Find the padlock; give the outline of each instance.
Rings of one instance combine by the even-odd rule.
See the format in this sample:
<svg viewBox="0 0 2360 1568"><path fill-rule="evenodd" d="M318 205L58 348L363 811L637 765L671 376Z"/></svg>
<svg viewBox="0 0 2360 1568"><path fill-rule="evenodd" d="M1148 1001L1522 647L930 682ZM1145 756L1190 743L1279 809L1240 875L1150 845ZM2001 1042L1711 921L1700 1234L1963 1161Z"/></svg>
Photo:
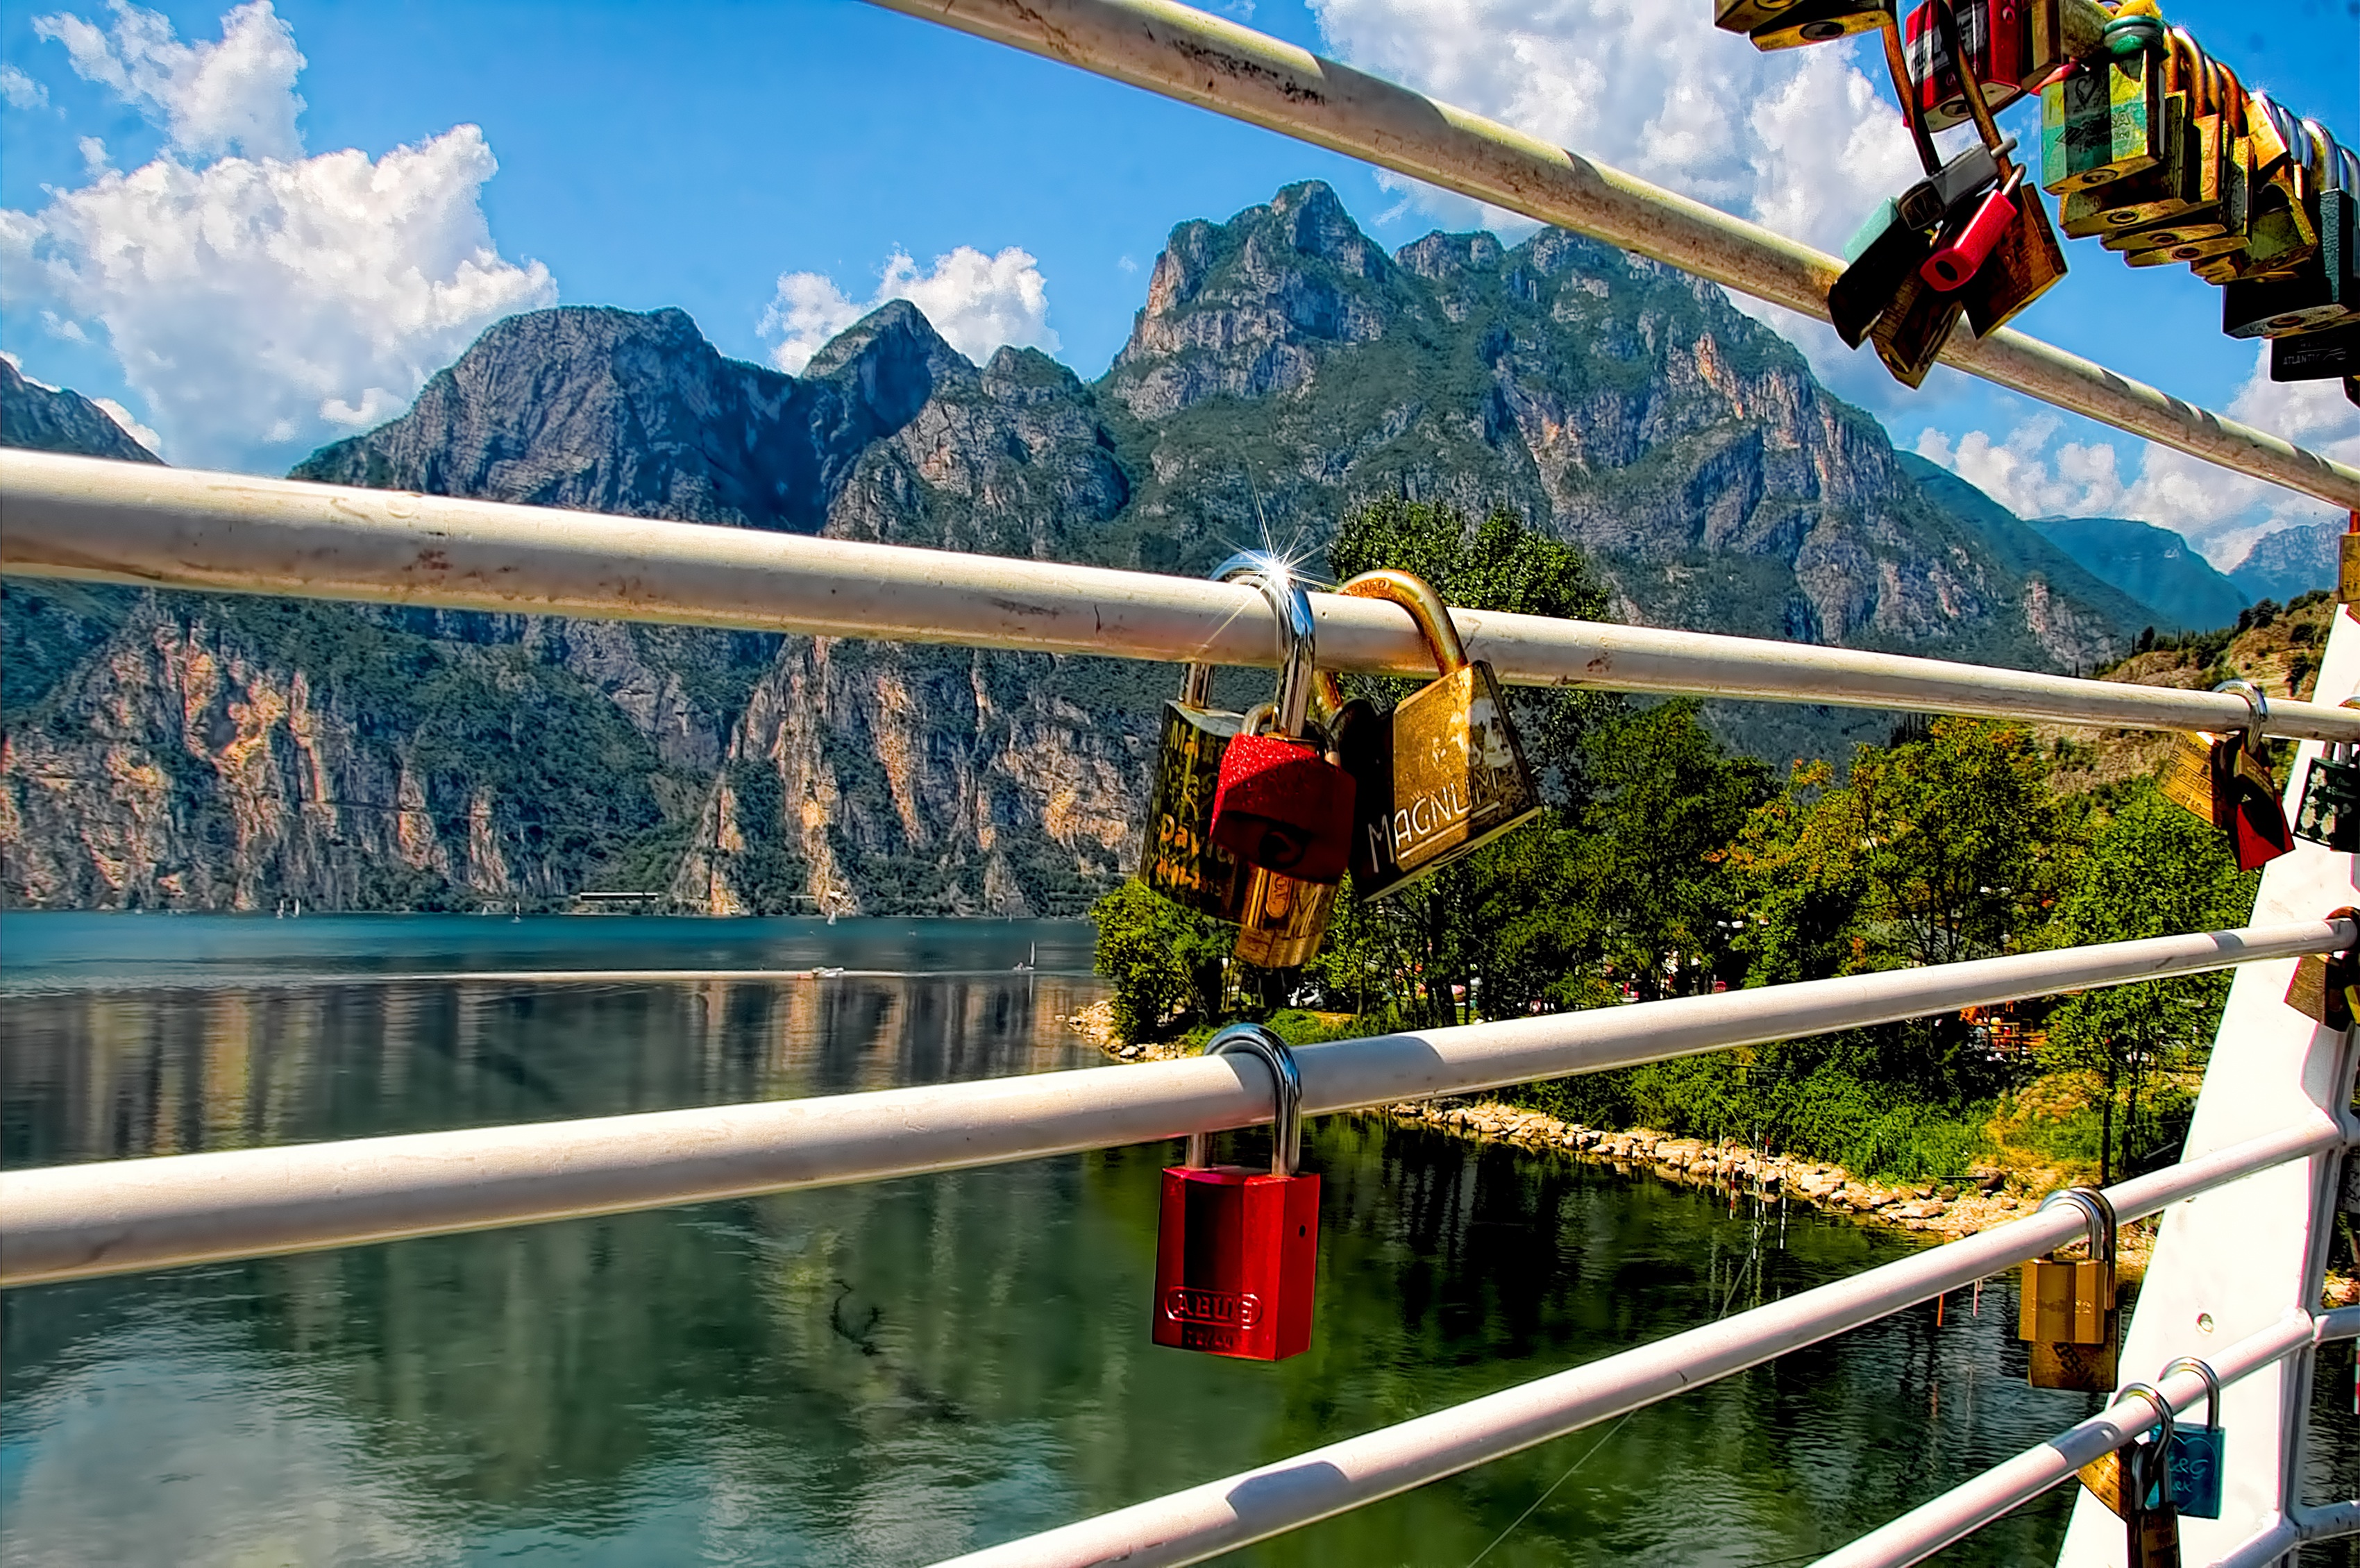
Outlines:
<svg viewBox="0 0 2360 1568"><path fill-rule="evenodd" d="M1995 190L1983 199L1963 225L1946 236L1920 268L1922 279L1938 291L1950 292L1962 288L1976 275L2018 217L2012 188Z"/></svg>
<svg viewBox="0 0 2360 1568"><path fill-rule="evenodd" d="M2028 188L2022 169L2010 172L2010 191L2017 213L2001 240L1961 293L1968 321L1978 338L1989 336L2060 281L2066 274L2067 263L2039 193Z"/></svg>
<svg viewBox="0 0 2360 1568"><path fill-rule="evenodd" d="M2221 1518L2226 1436L2220 1421L2220 1381L2209 1364L2193 1356L2181 1356L2166 1367L2162 1376L2167 1377L2182 1369L2195 1370L2202 1377L2207 1388L2206 1421L2199 1426L2176 1421L2170 1429L2168 1456L2168 1484L2169 1498L2177 1514L2212 1520Z"/></svg>
<svg viewBox="0 0 2360 1568"><path fill-rule="evenodd" d="M2158 778L2160 792L2230 836L2232 851L2241 871L2254 870L2292 849L2292 833L2274 779L2256 756L2268 713L2267 696L2250 682L2234 679L2214 689L2238 691L2247 702L2254 716L2245 732L2183 732Z"/></svg>
<svg viewBox="0 0 2360 1568"><path fill-rule="evenodd" d="M2314 123L2306 120L2300 125L2311 158L2306 167L2309 210L2315 209L2314 229L2319 241L2310 256L2279 277L2241 279L2229 283L2223 292L2223 331L2233 337L2282 338L2332 327L2360 316L2360 293L2353 275L2355 190L2348 176L2355 167L2352 157ZM2306 377L2289 376L2281 379L2322 379L2346 373L2339 369Z"/></svg>
<svg viewBox="0 0 2360 1568"><path fill-rule="evenodd" d="M1406 608L1436 659L1439 678L1405 698L1385 715L1339 716L1338 749L1357 785L1351 867L1355 895L1364 899L1382 896L1459 859L1538 814L1543 807L1497 680L1488 663L1469 660L1448 606L1429 584L1405 572L1378 571L1359 575L1338 587L1340 595L1387 600Z"/></svg>
<svg viewBox="0 0 2360 1568"><path fill-rule="evenodd" d="M2313 167L2316 155L2295 117L2257 91L2245 93L2245 117L2250 167L2246 247L2236 277L2246 281L2289 276L2317 257L2320 242L2314 185L2326 172Z"/></svg>
<svg viewBox="0 0 2360 1568"><path fill-rule="evenodd" d="M1960 41L1988 107L1995 113L2024 96L2033 52L2033 6L2028 0L1928 0L1909 14L1905 28L1909 84L1927 127L1935 132L1962 124L1972 117L1959 71L1936 16L1937 5L1950 4Z"/></svg>
<svg viewBox="0 0 2360 1568"><path fill-rule="evenodd" d="M1212 812L1223 757L1243 722L1243 715L1210 707L1211 666L1199 662L1188 666L1179 700L1165 703L1155 779L1148 804L1145 841L1141 851L1139 877L1148 887L1187 909L1231 921L1239 920L1247 893L1247 866L1210 838ZM1310 625L1307 599L1266 556L1244 552L1223 562L1213 574L1218 582L1250 580L1263 589L1279 621L1283 647L1296 621Z"/></svg>
<svg viewBox="0 0 2360 1568"><path fill-rule="evenodd" d="M1207 832L1210 841L1246 865L1311 882L1339 882L1349 864L1354 781L1327 754L1325 743L1309 733L1309 709L1317 689L1314 627L1306 596L1283 566L1272 561L1260 572L1263 582L1279 581L1287 608L1278 615L1282 667L1276 701L1249 715L1221 757Z"/></svg>
<svg viewBox="0 0 2360 1568"><path fill-rule="evenodd" d="M2115 1271L2115 1218L2111 1203L2096 1188L2077 1187L2051 1193L2040 1207L2067 1203L2080 1208L2087 1221L2090 1259L2080 1262L2032 1258L2022 1266L2018 1336L2031 1345L2027 1381L2034 1388L2105 1392L2115 1387L2118 1324Z"/></svg>
<svg viewBox="0 0 2360 1568"><path fill-rule="evenodd" d="M2121 56L2108 54L2082 60L2077 68L2043 86L2043 189L2060 196L2141 173L2161 162L2165 125L2161 31L2156 28L2157 48Z"/></svg>
<svg viewBox="0 0 2360 1568"><path fill-rule="evenodd" d="M2293 849L2293 838L2278 784L2260 757L2269 712L2267 693L2249 681L2235 678L2217 684L2214 691L2234 691L2245 698L2251 711L2251 721L2231 759L2230 828L2233 853L2239 871L2253 871Z"/></svg>
<svg viewBox="0 0 2360 1568"><path fill-rule="evenodd" d="M1767 51L1832 41L1888 25L1891 0L1801 0L1768 24L1748 34L1757 49Z"/></svg>
<svg viewBox="0 0 2360 1568"><path fill-rule="evenodd" d="M2360 1006L2360 959L2351 950L2340 953L2305 954L2298 963L2283 999L2287 1006L2333 1031L2344 1032L2353 1026L2356 1004ZM2331 911L2328 920L2355 920L2356 911L2348 907Z"/></svg>
<svg viewBox="0 0 2360 1568"><path fill-rule="evenodd" d="M2119 1518L2127 1518L2127 1478L2135 1466L2139 1440L2135 1439L2121 1447L2109 1450L2078 1469L2076 1477L2093 1498ZM2145 1383L2131 1383L2114 1392L2112 1403L2132 1397L2141 1398L2158 1412L2161 1422L2173 1422L2173 1412L2158 1390Z"/></svg>
<svg viewBox="0 0 2360 1568"><path fill-rule="evenodd" d="M1207 1057L1240 1052L1256 1057L1269 1069L1276 1101L1270 1170L1209 1165L1207 1136L1191 1134L1182 1165L1163 1171L1152 1334L1153 1344L1245 1359L1277 1360L1299 1354L1309 1345L1315 1301L1320 1177L1299 1172L1302 1087L1295 1061L1284 1040L1260 1025L1240 1022L1219 1030L1204 1048Z"/></svg>
<svg viewBox="0 0 2360 1568"><path fill-rule="evenodd" d="M2309 765L2294 826L2295 835L2318 843L2337 853L2360 853L2360 748L2346 743L2327 743Z"/></svg>
<svg viewBox="0 0 2360 1568"><path fill-rule="evenodd" d="M2339 538L2337 602L2346 606L2360 604L2360 508L2349 513L2350 521L2346 532Z"/></svg>
<svg viewBox="0 0 2360 1568"><path fill-rule="evenodd" d="M2160 1434L2152 1441L2136 1445L2125 1465L2130 1484L2126 1489L2125 1516L2127 1568L2181 1568L2177 1513L2166 1480L2175 1422L2169 1405L2158 1393L2153 1397L2162 1417ZM2144 1385L2131 1386L2145 1390Z"/></svg>
<svg viewBox="0 0 2360 1568"><path fill-rule="evenodd" d="M1250 868L1239 920L1240 929L1233 951L1241 961L1268 970L1294 969L1306 963L1318 953L1339 890L1336 884L1309 882L1259 867ZM1323 702L1316 710L1316 728L1325 732L1328 761L1341 767L1334 738L1340 734L1342 702L1340 688L1332 672L1318 671L1315 690Z"/></svg>
<svg viewBox="0 0 2360 1568"><path fill-rule="evenodd" d="M1895 297L1870 331L1869 337L1883 363L1896 380L1914 389L1920 387L1965 310L1961 292L1944 293L1926 282L1920 271L1912 271L1903 281Z"/></svg>
<svg viewBox="0 0 2360 1568"><path fill-rule="evenodd" d="M2200 124L2210 106L2205 82L2205 61L2183 31L2168 32L2160 61L2163 73L2162 129L2156 144L2158 160L2147 169L2065 195L2060 223L2068 236L2119 235L2195 212L2206 205L2205 144ZM2217 205L2217 169L2211 182ZM2212 116L2217 142L2218 115Z"/></svg>
<svg viewBox="0 0 2360 1568"><path fill-rule="evenodd" d="M2273 381L2287 382L2336 379L2360 372L2360 322L2348 322L2326 329L2275 338L2271 343L2270 377Z"/></svg>
<svg viewBox="0 0 2360 1568"><path fill-rule="evenodd" d="M1907 281L1916 277L1934 249L1929 224L1923 228L1913 225L1899 215L1896 202L1888 200L1871 219L1872 224L1883 218L1885 226L1860 247L1830 289L1828 302L1831 324L1848 346L1856 349L1896 303Z"/></svg>
<svg viewBox="0 0 2360 1568"><path fill-rule="evenodd" d="M1723 30L1740 34L1748 34L1775 23L1797 4L1798 0L1715 0L1715 26Z"/></svg>

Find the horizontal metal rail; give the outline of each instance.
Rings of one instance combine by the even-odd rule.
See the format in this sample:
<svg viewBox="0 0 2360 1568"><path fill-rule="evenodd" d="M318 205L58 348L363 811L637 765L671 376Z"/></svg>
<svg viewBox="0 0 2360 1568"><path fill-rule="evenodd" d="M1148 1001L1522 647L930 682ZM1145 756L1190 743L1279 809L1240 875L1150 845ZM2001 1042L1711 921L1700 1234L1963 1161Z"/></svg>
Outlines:
<svg viewBox="0 0 2360 1568"><path fill-rule="evenodd" d="M0 1287L606 1214L994 1164L1262 1123L1273 1118L1268 1081L1255 1063L1224 1056L1128 1065L843 1095L0 1172ZM1309 1046L1296 1050L1306 1115L1468 1092L1879 1023L2068 989L2105 986L2351 946L2360 934L2353 920L2333 920L2052 951Z"/></svg>
<svg viewBox="0 0 2360 1568"><path fill-rule="evenodd" d="M1164 0L873 0L877 4L1237 118L1660 260L1739 291L1824 321L1829 288L1843 270L1842 260L1531 136L1224 19ZM1979 341L1963 332L1951 336L1941 358L1959 369L2192 455L2313 495L2341 509L2360 508L2360 472L2180 400L2019 332L2005 330Z"/></svg>
<svg viewBox="0 0 2360 1568"><path fill-rule="evenodd" d="M2360 1534L2360 1498L2312 1508L2294 1509L2290 1515L2275 1517L2269 1525L2216 1563L2213 1568L2274 1568L2288 1553L2303 1544Z"/></svg>
<svg viewBox="0 0 2360 1568"><path fill-rule="evenodd" d="M2119 1397L2101 1412L1896 1519L1817 1562L1816 1568L1900 1568L1921 1561L2070 1478L2081 1467L2158 1426L2160 1419L2147 1399ZM2317 1343L2360 1334L2360 1317L2312 1314L2295 1310L2280 1322L2205 1357L2223 1387ZM2207 1385L2192 1369L2159 1379L2154 1385L2178 1412L2207 1399Z"/></svg>
<svg viewBox="0 0 2360 1568"><path fill-rule="evenodd" d="M1088 1568L1107 1563L1146 1568L1194 1563L1383 1498L1681 1393L1881 1318L2042 1254L2085 1234L2081 1211L2061 1205L1825 1286L1502 1392L1089 1519L950 1560L956 1568ZM2284 1162L2344 1146L2342 1127L2322 1116L2107 1189L2121 1219L2134 1218Z"/></svg>
<svg viewBox="0 0 2360 1568"><path fill-rule="evenodd" d="M1275 661L1275 633L1265 599L1250 587L1148 573L241 476L0 449L0 571L15 575L513 613L526 612L1147 659L1269 666ZM2243 698L1791 643L1459 609L1467 650L1508 681L2142 728L2223 730L2250 716ZM1431 656L1406 615L1379 601L1313 594L1320 663L1333 669L1412 676L1432 673ZM2269 733L2299 738L2360 742L2360 713L2290 701L2270 702Z"/></svg>

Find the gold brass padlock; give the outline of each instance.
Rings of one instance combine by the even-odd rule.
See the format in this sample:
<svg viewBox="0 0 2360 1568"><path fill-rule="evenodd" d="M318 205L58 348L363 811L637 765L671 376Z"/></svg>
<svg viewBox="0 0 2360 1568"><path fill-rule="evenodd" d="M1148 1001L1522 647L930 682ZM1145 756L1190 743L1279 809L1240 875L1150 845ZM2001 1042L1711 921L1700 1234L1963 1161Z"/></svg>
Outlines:
<svg viewBox="0 0 2360 1568"><path fill-rule="evenodd" d="M1185 908L1232 922L1240 919L1248 896L1249 867L1209 838L1212 810L1222 757L1244 722L1244 715L1210 707L1211 666L1200 662L1188 665L1180 698L1165 704L1156 770L1137 875L1149 888ZM1270 599L1278 623L1283 656L1291 661L1311 620L1307 598L1277 562L1249 551L1231 557L1213 572L1216 581L1252 580Z"/></svg>
<svg viewBox="0 0 2360 1568"><path fill-rule="evenodd" d="M2350 523L2346 533L2339 537L2337 603L2348 605L2360 604L2360 509L2350 513Z"/></svg>
<svg viewBox="0 0 2360 1568"><path fill-rule="evenodd" d="M2022 1267L2018 1337L2031 1345L2027 1382L2036 1388L2105 1392L2114 1388L2118 1349L2115 1266L2115 1218L2110 1203L2096 1188L2076 1187L2051 1193L2041 1207L2068 1203L2081 1209L2087 1222L2091 1258L2076 1263L2049 1258L2027 1260Z"/></svg>
<svg viewBox="0 0 2360 1568"><path fill-rule="evenodd" d="M2160 792L2216 829L2226 829L2231 819L2235 757L2242 748L2242 736L2235 733L2180 732L2158 779Z"/></svg>
<svg viewBox="0 0 2360 1568"><path fill-rule="evenodd" d="M2329 954L2307 953L2298 963L2284 998L2286 1004L2323 1027L2341 1032L2353 1027L2355 1002L2360 1002L2360 965L2352 951ZM2330 912L2328 920L2360 920L2360 912L2349 907Z"/></svg>
<svg viewBox="0 0 2360 1568"><path fill-rule="evenodd" d="M2079 1469L2076 1475L2092 1497L2119 1518L2126 1517L2125 1473L2135 1467L2136 1443L2107 1452ZM2116 1401L2135 1394L2142 1398L2161 1413L2165 1427L2167 1449L2173 1413L2159 1391L2144 1383L2130 1383L2114 1394ZM2134 1464L2125 1464L2125 1453L2131 1453Z"/></svg>
<svg viewBox="0 0 2360 1568"><path fill-rule="evenodd" d="M1407 572L1376 570L1339 585L1339 595L1387 600L1407 609L1435 658L1440 675L1382 716L1338 703L1341 754L1356 785L1352 872L1355 893L1363 899L1379 897L1448 865L1538 814L1543 805L1513 729L1507 702L1488 663L1469 660L1448 606L1429 584Z"/></svg>

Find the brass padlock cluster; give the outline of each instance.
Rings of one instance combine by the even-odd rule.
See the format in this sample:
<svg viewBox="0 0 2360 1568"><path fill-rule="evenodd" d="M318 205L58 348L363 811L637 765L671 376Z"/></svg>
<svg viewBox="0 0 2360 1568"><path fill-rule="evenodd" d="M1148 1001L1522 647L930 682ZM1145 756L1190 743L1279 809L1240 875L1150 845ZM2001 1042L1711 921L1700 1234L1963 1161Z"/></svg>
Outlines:
<svg viewBox="0 0 2360 1568"><path fill-rule="evenodd" d="M2075 1187L2049 1194L2040 1208L2070 1203L2082 1211L2087 1225L2088 1258L2070 1262L2054 1258L2027 1260L2021 1269L2018 1337L2029 1345L2028 1382L2034 1388L2094 1392L2112 1391L2116 1377L2119 1326L2115 1269L2116 1220L2110 1201L2096 1188Z"/></svg>
<svg viewBox="0 0 2360 1568"><path fill-rule="evenodd" d="M1316 956L1347 868L1361 898L1380 897L1458 859L1539 812L1541 803L1496 680L1487 664L1468 659L1448 607L1425 582L1402 572L1368 572L1338 587L1341 595L1383 599L1407 608L1433 653L1440 677L1386 713L1344 697L1333 676L1317 671L1314 624L1306 593L1284 565L1265 555L1240 554L1216 570L1218 581L1251 581L1262 589L1278 618L1282 675L1274 702L1243 714L1211 708L1209 666L1191 664L1179 700L1167 703L1138 875L1150 888L1186 908L1239 924L1237 956L1262 968L1294 968Z"/></svg>
<svg viewBox="0 0 2360 1568"><path fill-rule="evenodd" d="M2158 787L2166 797L2189 810L2227 836L2239 870L2251 871L2292 850L2292 833L2275 780L2257 755L2268 713L2267 695L2250 682L2234 679L2214 689L2236 691L2246 699L2253 716L2245 730L2227 733L2181 732L2158 777Z"/></svg>
<svg viewBox="0 0 2360 1568"><path fill-rule="evenodd" d="M2012 180L1991 115L2030 93L2041 99L2040 189L2059 198L2067 235L2097 238L2136 268L2182 264L2223 289L2223 330L2232 336L2272 339L2271 376L2279 381L2344 378L2347 397L2360 401L2360 158L2317 122L2296 115L2207 54L2185 28L2168 25L2156 0L2125 0L2103 10L2051 0L1923 0L1902 23L1893 5L1839 0L1715 0L1716 24L1770 49L1882 28L1892 81L1925 165L1927 181L1878 209L1847 249L1848 270L1830 295L1830 318L1852 347L1874 335L1882 359L1907 385L1918 386L1962 312L1983 336L2054 284L2066 267L2038 193ZM1972 120L1983 145L1945 166L1936 158L1931 133ZM1999 155L1996 173L1974 154Z"/></svg>

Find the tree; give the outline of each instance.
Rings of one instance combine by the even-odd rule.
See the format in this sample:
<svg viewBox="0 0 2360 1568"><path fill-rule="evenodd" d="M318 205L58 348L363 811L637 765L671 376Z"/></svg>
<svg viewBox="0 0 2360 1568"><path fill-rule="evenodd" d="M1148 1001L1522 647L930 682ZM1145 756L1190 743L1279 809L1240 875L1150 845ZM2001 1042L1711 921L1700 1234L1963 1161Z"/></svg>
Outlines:
<svg viewBox="0 0 2360 1568"><path fill-rule="evenodd" d="M1768 768L1752 757L1728 756L1697 720L1698 702L1679 699L1625 715L1593 734L1588 771L1595 790L1581 811L1573 846L1603 953L1617 976L1628 977L1644 999L1705 988L1719 974L1726 977L1737 891L1721 852L1775 790Z"/></svg>
<svg viewBox="0 0 2360 1568"><path fill-rule="evenodd" d="M1235 927L1167 901L1136 880L1127 880L1098 902L1092 912L1097 929L1094 968L1113 984L1114 1030L1125 1040L1136 1041L1221 1016Z"/></svg>
<svg viewBox="0 0 2360 1568"><path fill-rule="evenodd" d="M2060 946L2109 942L2237 926L2249 918L2258 885L2258 874L2239 874L2221 834L2162 796L2150 780L2133 785L2078 863L2060 901L2051 936ZM2050 1067L2094 1071L2102 1082L2101 1181L2108 1182L2136 1150L2141 1094L2151 1074L2200 1062L2209 1046L2228 989L2226 975L2205 975L2085 991L2066 1000L2049 1016L2044 1060ZM2119 1141L2114 1116L2118 1094L2128 1087Z"/></svg>

